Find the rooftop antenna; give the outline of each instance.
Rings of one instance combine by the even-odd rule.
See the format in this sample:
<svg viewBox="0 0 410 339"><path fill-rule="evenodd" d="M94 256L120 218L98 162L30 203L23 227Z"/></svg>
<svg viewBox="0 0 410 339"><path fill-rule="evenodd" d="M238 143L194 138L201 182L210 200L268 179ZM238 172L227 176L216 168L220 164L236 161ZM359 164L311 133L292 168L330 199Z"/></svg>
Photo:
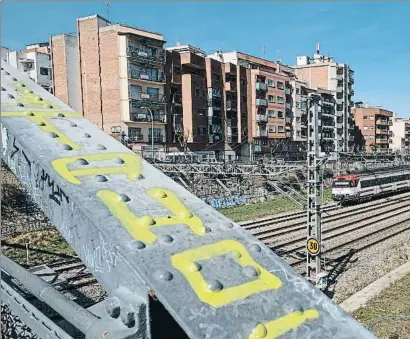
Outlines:
<svg viewBox="0 0 410 339"><path fill-rule="evenodd" d="M178 36L177 37L176 42L176 46L180 46L180 42Z"/></svg>
<svg viewBox="0 0 410 339"><path fill-rule="evenodd" d="M110 2L109 0L105 0L106 12L107 19L110 21Z"/></svg>
<svg viewBox="0 0 410 339"><path fill-rule="evenodd" d="M277 52L277 53L278 60L281 64L282 60L280 56L280 49L278 49Z"/></svg>
<svg viewBox="0 0 410 339"><path fill-rule="evenodd" d="M320 54L320 43L318 42L316 42L316 54Z"/></svg>
<svg viewBox="0 0 410 339"><path fill-rule="evenodd" d="M265 60L266 58L266 46L263 46L263 54Z"/></svg>

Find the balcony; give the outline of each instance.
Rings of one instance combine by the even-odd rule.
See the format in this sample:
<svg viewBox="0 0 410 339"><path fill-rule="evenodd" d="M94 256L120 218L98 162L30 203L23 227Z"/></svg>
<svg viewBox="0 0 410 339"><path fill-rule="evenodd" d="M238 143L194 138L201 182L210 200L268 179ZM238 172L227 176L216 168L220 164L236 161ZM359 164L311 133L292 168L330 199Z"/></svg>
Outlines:
<svg viewBox="0 0 410 339"><path fill-rule="evenodd" d="M287 124L291 124L292 122L292 118L288 117L287 118L286 116L285 121Z"/></svg>
<svg viewBox="0 0 410 339"><path fill-rule="evenodd" d="M165 74L159 70L156 74L152 72L149 72L152 74L148 74L144 72L135 70L129 70L128 74L129 78L136 80L148 81L155 82L164 83L165 81Z"/></svg>
<svg viewBox="0 0 410 339"><path fill-rule="evenodd" d="M205 69L205 58L192 52L187 52L185 53L181 53L181 65L184 65L189 66L193 68L200 69Z"/></svg>
<svg viewBox="0 0 410 339"><path fill-rule="evenodd" d="M291 104L290 103L286 103L285 106L286 109L291 109Z"/></svg>
<svg viewBox="0 0 410 339"><path fill-rule="evenodd" d="M172 72L174 73L172 73L171 81L172 83L177 84L181 84L182 80L182 75L177 73Z"/></svg>
<svg viewBox="0 0 410 339"><path fill-rule="evenodd" d="M237 90L237 86L235 82L231 81L227 81L226 83L225 81L225 91L227 91L236 92Z"/></svg>
<svg viewBox="0 0 410 339"><path fill-rule="evenodd" d="M226 110L229 111L236 111L237 109L237 103L230 100L226 101Z"/></svg>
<svg viewBox="0 0 410 339"><path fill-rule="evenodd" d="M376 125L382 125L387 126L389 125L389 121L387 120L378 119L377 121L376 119Z"/></svg>
<svg viewBox="0 0 410 339"><path fill-rule="evenodd" d="M266 123L268 120L268 116L264 114L257 114L256 117L256 121L259 123Z"/></svg>
<svg viewBox="0 0 410 339"><path fill-rule="evenodd" d="M268 134L267 130L257 130L256 136L259 137L267 137L268 135Z"/></svg>
<svg viewBox="0 0 410 339"><path fill-rule="evenodd" d="M260 106L267 107L268 103L266 99L256 99L256 103L255 101L256 106Z"/></svg>
<svg viewBox="0 0 410 339"><path fill-rule="evenodd" d="M151 115L142 108L130 107L130 121L134 122L151 123ZM153 122L156 123L166 123L166 116L165 112L160 111L160 112L153 111Z"/></svg>
<svg viewBox="0 0 410 339"><path fill-rule="evenodd" d="M285 94L288 95L292 94L291 93L291 89L290 88L286 88L285 90Z"/></svg>
<svg viewBox="0 0 410 339"><path fill-rule="evenodd" d="M173 93L171 95L171 103L175 105L181 105L182 103L182 98L181 94Z"/></svg>
<svg viewBox="0 0 410 339"><path fill-rule="evenodd" d="M351 142L355 140L355 139L353 135L349 135L348 137L348 141L352 141Z"/></svg>
<svg viewBox="0 0 410 339"><path fill-rule="evenodd" d="M376 138L375 141L376 139L376 144L387 144L389 143L389 139Z"/></svg>
<svg viewBox="0 0 410 339"><path fill-rule="evenodd" d="M141 62L162 63L162 65L165 61L165 50L161 48L148 48L140 46L136 46L132 44L128 44L127 49L127 55L131 58Z"/></svg>
<svg viewBox="0 0 410 339"><path fill-rule="evenodd" d="M165 136L163 135L155 135L154 133L154 143L165 143ZM148 139L149 144L150 143L152 142L152 136L150 133Z"/></svg>
<svg viewBox="0 0 410 339"><path fill-rule="evenodd" d="M130 93L130 100L135 101L147 103L156 103L165 104L165 96L161 94L151 94L140 92L136 92L138 93Z"/></svg>
<svg viewBox="0 0 410 339"><path fill-rule="evenodd" d="M354 96L355 94L354 90L352 88L350 91L351 96Z"/></svg>
<svg viewBox="0 0 410 339"><path fill-rule="evenodd" d="M267 84L259 82L257 82L256 85L256 90L259 91L267 91Z"/></svg>
<svg viewBox="0 0 410 339"><path fill-rule="evenodd" d="M376 129L376 134L380 134L387 135L389 132L389 130L387 129Z"/></svg>
<svg viewBox="0 0 410 339"><path fill-rule="evenodd" d="M336 125L337 129L342 129L343 127L343 123L337 123Z"/></svg>
<svg viewBox="0 0 410 339"><path fill-rule="evenodd" d="M349 82L353 84L354 84L354 72L353 71L349 71Z"/></svg>
<svg viewBox="0 0 410 339"><path fill-rule="evenodd" d="M229 63L225 63L225 73L229 74L236 75L237 70L236 65L228 62Z"/></svg>

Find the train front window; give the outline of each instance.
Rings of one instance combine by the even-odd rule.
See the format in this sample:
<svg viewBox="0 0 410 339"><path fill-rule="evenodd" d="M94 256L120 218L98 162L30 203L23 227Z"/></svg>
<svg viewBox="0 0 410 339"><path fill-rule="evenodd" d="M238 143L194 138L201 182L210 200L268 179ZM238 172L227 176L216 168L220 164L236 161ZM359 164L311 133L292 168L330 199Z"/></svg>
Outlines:
<svg viewBox="0 0 410 339"><path fill-rule="evenodd" d="M353 187L357 186L355 184L355 182L351 181L334 181L333 183L333 187L338 188L342 188Z"/></svg>

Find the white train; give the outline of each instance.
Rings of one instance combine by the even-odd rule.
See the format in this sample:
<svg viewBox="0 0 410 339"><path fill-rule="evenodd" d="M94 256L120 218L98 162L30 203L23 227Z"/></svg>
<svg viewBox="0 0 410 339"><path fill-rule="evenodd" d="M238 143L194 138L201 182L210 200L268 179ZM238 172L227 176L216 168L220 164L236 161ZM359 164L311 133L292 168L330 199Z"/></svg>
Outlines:
<svg viewBox="0 0 410 339"><path fill-rule="evenodd" d="M342 202L367 200L382 195L404 190L410 190L410 169L408 170L404 170L370 174L362 174L338 176L334 177L332 187L332 196L333 200Z"/></svg>

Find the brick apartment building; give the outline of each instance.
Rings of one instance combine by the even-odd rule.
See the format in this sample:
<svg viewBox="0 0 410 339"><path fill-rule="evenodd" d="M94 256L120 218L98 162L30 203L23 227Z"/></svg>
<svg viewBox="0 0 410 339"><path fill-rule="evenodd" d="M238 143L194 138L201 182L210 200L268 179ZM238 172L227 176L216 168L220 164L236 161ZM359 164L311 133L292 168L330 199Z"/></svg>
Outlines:
<svg viewBox="0 0 410 339"><path fill-rule="evenodd" d="M113 24L98 15L94 15L77 19L77 37L67 35L51 37L55 91L57 97L69 103L69 89L76 87L81 90L71 93L71 102L81 102L76 105L82 108L83 115L108 133L116 134L125 133L133 147L139 149L150 148L152 136L152 124L154 125L153 137L156 148L164 149L166 140L166 126L165 75L164 71L165 63L164 39L161 34L147 31L123 25ZM77 53L67 45L68 40L72 45L77 45ZM71 62L78 57L78 71Z"/></svg>
<svg viewBox="0 0 410 339"><path fill-rule="evenodd" d="M327 57L319 53L319 45L312 59L308 56L297 56L297 65L293 66L297 79L306 83L309 88L316 89L323 89L331 91L336 102L336 132L335 137L337 141L336 144L337 150L350 150L354 145L354 138L353 134L354 128L354 122L351 110L353 106L352 98L354 95L353 83L354 85L354 72L347 64L335 62L332 57Z"/></svg>
<svg viewBox="0 0 410 339"><path fill-rule="evenodd" d="M378 152L384 152L388 151L393 141L392 138L392 132L390 129L393 124L393 112L377 107L363 107L360 105L356 105L358 106L352 109L354 116L356 126L358 127L365 140L365 148L367 152L377 151Z"/></svg>

